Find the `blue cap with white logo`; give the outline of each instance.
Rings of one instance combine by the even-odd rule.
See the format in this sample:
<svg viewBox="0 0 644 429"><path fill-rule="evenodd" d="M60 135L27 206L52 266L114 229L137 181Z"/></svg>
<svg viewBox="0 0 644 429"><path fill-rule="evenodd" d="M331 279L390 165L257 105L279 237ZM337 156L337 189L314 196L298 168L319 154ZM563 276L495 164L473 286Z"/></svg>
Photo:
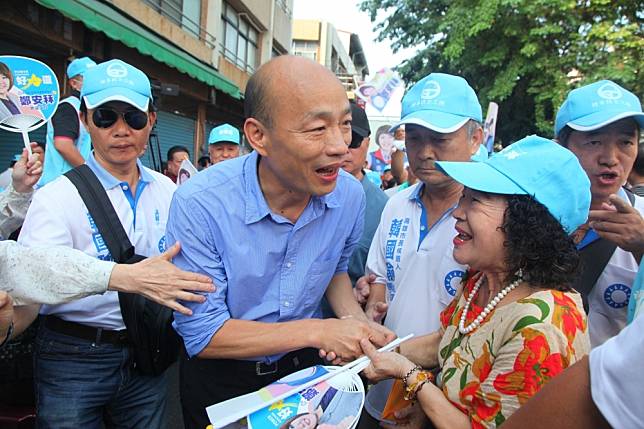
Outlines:
<svg viewBox="0 0 644 429"><path fill-rule="evenodd" d="M208 144L214 144L223 142L236 144L240 145L240 133L238 129L229 124L222 124L212 129L209 135Z"/></svg>
<svg viewBox="0 0 644 429"><path fill-rule="evenodd" d="M85 71L81 95L88 109L92 109L111 101L121 101L129 104L146 113L152 96L150 82L146 75L140 70L120 60L109 60Z"/></svg>
<svg viewBox="0 0 644 429"><path fill-rule="evenodd" d="M421 80L412 87L404 97L402 101L402 107L401 120L392 127L392 131L402 124L413 124L425 127L440 133L450 133L456 131L471 119L482 122L482 109L475 92L463 77L440 73L432 73Z"/></svg>
<svg viewBox="0 0 644 429"><path fill-rule="evenodd" d="M640 101L634 94L615 83L609 80L603 80L572 90L558 111L555 122L555 136L557 136L566 125L574 130L583 132L596 130L619 120L630 117L637 121L640 128L644 128L644 115Z"/></svg>
<svg viewBox="0 0 644 429"><path fill-rule="evenodd" d="M533 135L522 139L491 156L488 160L480 162L459 162L437 161L436 166L447 175L469 188L483 192L510 195L529 195L547 208L554 218L558 220L566 232L570 234L587 221L591 198L589 178L572 152L551 140Z"/></svg>
<svg viewBox="0 0 644 429"><path fill-rule="evenodd" d="M83 58L78 58L74 60L68 65L67 70L67 74L68 78L72 78L78 75L83 75L88 69L96 66L96 64L91 58L87 57L81 57Z"/></svg>

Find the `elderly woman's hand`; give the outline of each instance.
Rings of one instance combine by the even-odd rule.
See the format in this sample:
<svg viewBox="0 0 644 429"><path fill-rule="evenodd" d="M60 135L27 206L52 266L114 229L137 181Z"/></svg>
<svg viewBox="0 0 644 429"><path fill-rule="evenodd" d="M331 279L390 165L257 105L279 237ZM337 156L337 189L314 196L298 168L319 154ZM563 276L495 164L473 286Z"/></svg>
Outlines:
<svg viewBox="0 0 644 429"><path fill-rule="evenodd" d="M376 348L367 340L362 340L360 344L363 351L371 361L370 365L362 372L370 381L374 382L390 378L402 378L417 365L398 353L392 352L378 352Z"/></svg>

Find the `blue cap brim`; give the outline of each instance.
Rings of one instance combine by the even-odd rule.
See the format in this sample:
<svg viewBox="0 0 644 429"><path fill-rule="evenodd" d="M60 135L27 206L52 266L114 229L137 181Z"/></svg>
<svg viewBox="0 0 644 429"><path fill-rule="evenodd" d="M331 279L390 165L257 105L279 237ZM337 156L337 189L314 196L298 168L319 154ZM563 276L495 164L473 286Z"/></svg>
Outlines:
<svg viewBox="0 0 644 429"><path fill-rule="evenodd" d="M234 141L225 139L219 139L217 140L209 141L209 142L210 145L214 144L223 143L227 143L239 145L239 142Z"/></svg>
<svg viewBox="0 0 644 429"><path fill-rule="evenodd" d="M568 126L575 130L584 132L591 131L601 128L619 120L627 118L633 118L639 125L640 129L644 128L644 113L635 111L623 112L600 111L574 120L567 123Z"/></svg>
<svg viewBox="0 0 644 429"><path fill-rule="evenodd" d="M390 132L395 131L400 125L407 124L412 124L421 126L443 134L455 132L468 122L471 118L444 112L429 110L422 110L413 112L405 116L390 128Z"/></svg>
<svg viewBox="0 0 644 429"><path fill-rule="evenodd" d="M144 112L148 111L149 97L138 93L128 88L116 87L111 87L83 97L87 108L92 109L111 101L119 101L127 103Z"/></svg>
<svg viewBox="0 0 644 429"><path fill-rule="evenodd" d="M527 195L528 193L516 183L503 174L498 171L485 162L461 162L437 161L435 164L439 170L464 186L482 192L509 195Z"/></svg>

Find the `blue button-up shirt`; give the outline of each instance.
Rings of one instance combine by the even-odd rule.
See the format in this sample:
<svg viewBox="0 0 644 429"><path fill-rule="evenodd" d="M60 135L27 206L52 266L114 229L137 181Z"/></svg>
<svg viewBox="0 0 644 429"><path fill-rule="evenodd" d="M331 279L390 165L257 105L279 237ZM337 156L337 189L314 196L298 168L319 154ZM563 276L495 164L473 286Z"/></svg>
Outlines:
<svg viewBox="0 0 644 429"><path fill-rule="evenodd" d="M193 357L202 351L225 322L230 318L265 322L281 322L318 317L321 299L334 274L347 272L349 258L362 234L365 204L361 183L341 170L334 191L321 197L312 197L295 224L270 210L260 188L257 174L258 154L252 153L246 156L220 163L198 174L178 189L173 198L167 228L168 246L179 240L183 249L173 262L182 269L205 274L212 278L217 288L216 292L208 294L205 303L184 303L194 311L192 317L175 313L175 329L183 338L188 354ZM253 357L269 363L278 359L281 355Z"/></svg>

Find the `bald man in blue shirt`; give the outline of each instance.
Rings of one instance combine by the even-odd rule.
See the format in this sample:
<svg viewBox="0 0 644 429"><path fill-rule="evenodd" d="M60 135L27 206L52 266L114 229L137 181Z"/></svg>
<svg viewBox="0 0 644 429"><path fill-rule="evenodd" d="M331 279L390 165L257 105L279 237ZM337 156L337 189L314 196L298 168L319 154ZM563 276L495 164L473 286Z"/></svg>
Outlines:
<svg viewBox="0 0 644 429"><path fill-rule="evenodd" d="M330 71L313 62L299 57L281 56L263 65L249 81L245 93L245 136L255 151L246 156L215 165L192 179L175 193L167 227L168 246L176 240L182 242L182 251L174 260L177 266L210 276L218 289L201 304L185 303L194 311L191 319L176 313L175 328L184 340L187 355L181 364L181 395L186 427L204 428L208 423L204 407L260 388L291 372L317 363L319 353L348 362L362 354L358 340L368 337L375 345L383 345L395 336L385 328L369 321L353 297L351 285L347 272L348 261L362 234L365 205L365 197L360 182L341 169L351 138L351 109L342 85ZM320 319L320 303L325 294L338 319Z"/></svg>

